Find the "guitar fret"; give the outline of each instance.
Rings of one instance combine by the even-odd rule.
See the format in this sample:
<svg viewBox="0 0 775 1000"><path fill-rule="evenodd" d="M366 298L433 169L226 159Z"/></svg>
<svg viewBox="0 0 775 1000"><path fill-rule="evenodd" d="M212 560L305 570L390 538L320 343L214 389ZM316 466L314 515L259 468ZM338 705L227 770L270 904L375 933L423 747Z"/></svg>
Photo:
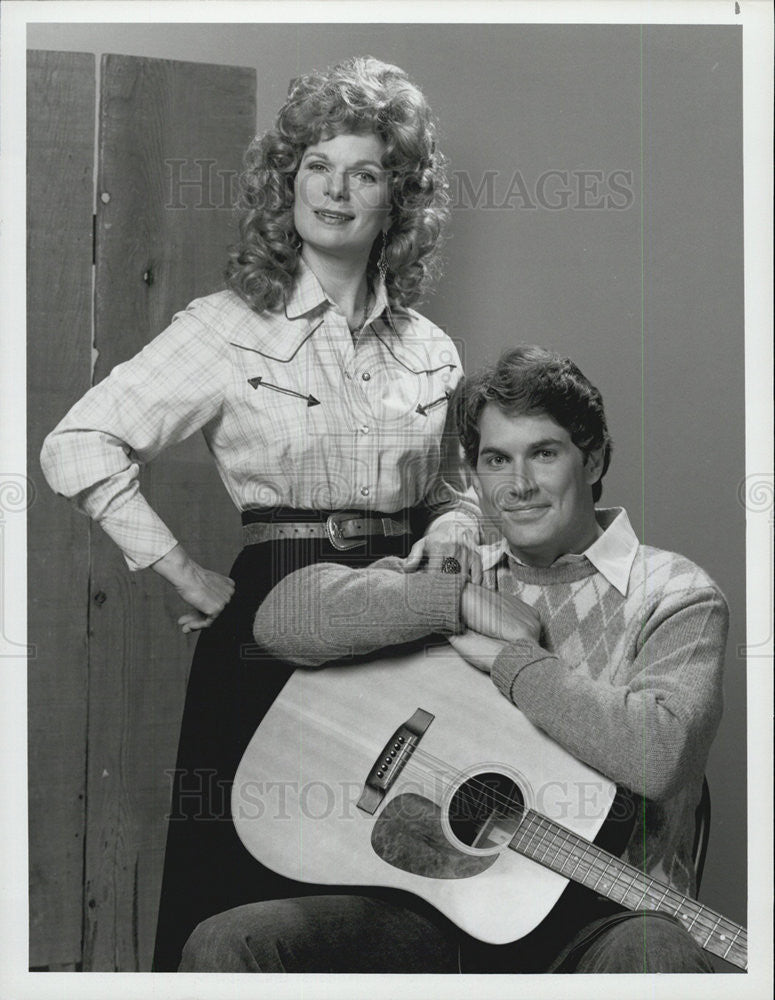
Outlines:
<svg viewBox="0 0 775 1000"><path fill-rule="evenodd" d="M575 840L568 832L563 830L563 845L567 854L567 860L573 860L574 850L577 856L576 863L573 870L573 877L588 885L590 877L595 871L595 850L593 846L582 840ZM585 869L581 875L576 874L578 868L583 864ZM561 867L564 868L564 862Z"/></svg>
<svg viewBox="0 0 775 1000"><path fill-rule="evenodd" d="M532 822L529 842L526 846L525 850L531 852L532 857L535 850L533 845L533 841L540 831L540 825L534 821L534 817L531 817Z"/></svg>
<svg viewBox="0 0 775 1000"><path fill-rule="evenodd" d="M558 869L562 875L569 878L573 875L566 872L566 865L567 865L574 860L574 856L571 852L567 852L561 863L558 864ZM578 866L580 860L576 859L576 865L574 871Z"/></svg>
<svg viewBox="0 0 775 1000"><path fill-rule="evenodd" d="M526 838L530 832L530 826L532 821L532 817L527 815L519 826L519 841L517 845L515 845L515 849L520 851L524 855L527 850L525 843ZM514 839L512 836L512 844L514 843Z"/></svg>
<svg viewBox="0 0 775 1000"><path fill-rule="evenodd" d="M610 866L610 862L606 860L603 870L597 879L592 887L593 889L597 889L601 881L605 876Z"/></svg>
<svg viewBox="0 0 775 1000"><path fill-rule="evenodd" d="M700 908L697 908L696 912L689 923L686 927L687 931L691 932L694 925L701 912ZM687 908L691 911L691 904ZM686 903L691 903L687 898ZM690 914L686 914L687 919Z"/></svg>
<svg viewBox="0 0 775 1000"><path fill-rule="evenodd" d="M597 879L590 887L594 890L599 890L604 879L607 875L610 881L607 888L602 889L608 897L632 909L638 909L648 893L641 890L637 899L633 894L639 891L638 881L643 878L642 874L636 871L630 871L629 867L619 859L607 856L601 851L601 858L604 862L604 867Z"/></svg>
<svg viewBox="0 0 775 1000"><path fill-rule="evenodd" d="M557 827L552 834L552 843L547 846L551 847L554 842L558 841L555 853L550 865L553 868L563 870L567 862L573 859L572 844L566 832ZM562 854L562 861L558 860Z"/></svg>
<svg viewBox="0 0 775 1000"><path fill-rule="evenodd" d="M582 847L580 851L577 847L576 852L576 863L570 875L574 880L588 886L591 871L588 853L588 851ZM571 860L573 855L571 853Z"/></svg>
<svg viewBox="0 0 775 1000"><path fill-rule="evenodd" d="M736 940L740 933L740 928L737 928L733 937L723 955L722 958L726 958L732 948L736 944Z"/></svg>
<svg viewBox="0 0 775 1000"><path fill-rule="evenodd" d="M644 877L645 886L642 893L641 898L634 908L635 909L641 909L649 894L653 889L655 883L644 874L643 879Z"/></svg>
<svg viewBox="0 0 775 1000"><path fill-rule="evenodd" d="M526 856L533 858L535 856L536 848L533 842L540 832L540 825L537 821L539 816L534 813L527 813L520 827L521 832L520 837L519 844L515 846L512 838L512 845L518 850Z"/></svg>
<svg viewBox="0 0 775 1000"><path fill-rule="evenodd" d="M665 901L671 890L669 885L664 885L662 895L659 900L655 904L655 909L660 909Z"/></svg>
<svg viewBox="0 0 775 1000"><path fill-rule="evenodd" d="M549 851L557 839L558 831L554 831L551 840L547 844L544 851L544 859L545 859ZM558 850L555 854L555 861L559 850L562 848L558 848Z"/></svg>
<svg viewBox="0 0 775 1000"><path fill-rule="evenodd" d="M514 849L521 852L525 837L530 826L531 818L530 814L526 814L522 822L518 828L517 834L515 834L511 841L511 844Z"/></svg>
<svg viewBox="0 0 775 1000"><path fill-rule="evenodd" d="M735 943L735 939L741 935L745 938L746 934L745 929L731 921L721 915L714 913L714 911L708 911L710 915L715 916L717 923L723 926L725 933L716 932L720 941L725 941L730 940L733 945ZM727 938L730 932L733 932L731 938Z"/></svg>
<svg viewBox="0 0 775 1000"><path fill-rule="evenodd" d="M714 934L717 930L721 922L722 917L718 917L715 923L712 927L703 945L703 947L707 946ZM722 939L725 936L721 935Z"/></svg>
<svg viewBox="0 0 775 1000"><path fill-rule="evenodd" d="M549 823L543 816L537 815L538 825L543 829L548 829L552 836L551 840L547 848L544 852L544 861L549 849L560 837L558 846L554 856L554 862L559 856L564 849L566 856L565 860L561 863L562 868L568 860L572 860L573 856L573 841L568 831L559 826ZM581 860L577 863L577 867Z"/></svg>
<svg viewBox="0 0 775 1000"><path fill-rule="evenodd" d="M623 902L626 899L629 892L635 884L637 880L639 873L636 871L634 877L631 877L629 884L622 888L624 888Z"/></svg>
<svg viewBox="0 0 775 1000"><path fill-rule="evenodd" d="M672 912L672 915L676 917L680 914L681 910L684 900L684 896L679 896L679 903Z"/></svg>
<svg viewBox="0 0 775 1000"><path fill-rule="evenodd" d="M570 873L570 877L572 878L576 875L575 874L581 863L582 858L580 857L576 860L576 864L574 867L573 872Z"/></svg>
<svg viewBox="0 0 775 1000"><path fill-rule="evenodd" d="M654 900L653 895L654 887L657 883L645 873L636 869L630 879L625 890L625 895L632 894L630 906L633 910L644 909L656 909L657 904ZM628 864L625 868L631 868Z"/></svg>

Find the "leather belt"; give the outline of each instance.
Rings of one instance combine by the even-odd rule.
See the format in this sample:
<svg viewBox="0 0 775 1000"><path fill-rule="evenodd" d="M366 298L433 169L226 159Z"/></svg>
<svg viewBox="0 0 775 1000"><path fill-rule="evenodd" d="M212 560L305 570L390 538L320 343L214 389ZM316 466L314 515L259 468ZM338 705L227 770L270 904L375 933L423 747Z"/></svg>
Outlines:
<svg viewBox="0 0 775 1000"><path fill-rule="evenodd" d="M267 522L254 522L243 524L243 544L248 545L294 538L327 538L337 550L346 550L366 544L366 536L375 535L393 537L412 533L408 518L396 518L387 516L375 517L361 515L356 512L343 511L330 514L324 521Z"/></svg>

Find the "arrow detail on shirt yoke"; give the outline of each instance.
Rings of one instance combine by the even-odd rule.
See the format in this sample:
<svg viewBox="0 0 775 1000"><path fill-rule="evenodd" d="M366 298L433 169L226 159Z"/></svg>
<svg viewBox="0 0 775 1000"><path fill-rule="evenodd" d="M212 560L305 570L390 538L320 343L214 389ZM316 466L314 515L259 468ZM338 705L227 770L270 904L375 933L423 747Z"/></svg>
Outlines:
<svg viewBox="0 0 775 1000"><path fill-rule="evenodd" d="M260 386L268 389L305 400L308 407L320 405L320 401L312 395L305 395L296 391L265 382L262 377L255 377L247 380L250 385L256 390Z"/></svg>
<svg viewBox="0 0 775 1000"><path fill-rule="evenodd" d="M425 405L419 404L418 405L415 412L424 416L432 409L448 401L450 394L448 391L442 396Z"/></svg>

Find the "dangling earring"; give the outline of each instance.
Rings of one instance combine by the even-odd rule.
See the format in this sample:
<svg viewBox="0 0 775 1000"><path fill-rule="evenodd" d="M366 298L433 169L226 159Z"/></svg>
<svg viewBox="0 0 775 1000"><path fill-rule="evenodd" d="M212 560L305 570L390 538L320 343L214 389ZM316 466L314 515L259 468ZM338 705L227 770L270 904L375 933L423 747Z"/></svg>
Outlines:
<svg viewBox="0 0 775 1000"><path fill-rule="evenodd" d="M378 270L382 284L386 283L388 267L386 253L387 239L387 235L385 231L382 232L382 244L380 253L378 258L377 265Z"/></svg>

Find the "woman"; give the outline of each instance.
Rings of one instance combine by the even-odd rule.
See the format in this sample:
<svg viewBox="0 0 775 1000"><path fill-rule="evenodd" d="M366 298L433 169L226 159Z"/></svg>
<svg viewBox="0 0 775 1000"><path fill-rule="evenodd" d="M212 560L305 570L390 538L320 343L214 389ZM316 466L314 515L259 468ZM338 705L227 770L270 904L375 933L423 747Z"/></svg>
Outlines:
<svg viewBox="0 0 775 1000"><path fill-rule="evenodd" d="M178 620L184 631L201 630L187 692L171 813L154 969L176 969L180 948L194 926L207 915L259 898L300 894L251 858L238 841L228 816L229 785L246 744L289 673L284 665L262 659L251 638L252 617L265 594L285 573L318 559L361 565L387 554L406 555L433 508L451 507L413 547L407 567L455 556L477 577L481 569L469 550L475 541L475 508L449 489L439 474L447 397L462 373L455 346L440 330L409 307L423 292L434 272L448 207L444 169L426 99L400 69L367 57L294 80L273 129L251 143L242 180L240 239L227 268L227 290L196 300L136 357L118 367L73 408L43 444L42 465L51 486L97 520L121 547L132 570L150 566L172 584L192 609ZM149 506L138 489L139 465L201 428L225 484L242 516L245 546L227 578L196 563Z"/></svg>

